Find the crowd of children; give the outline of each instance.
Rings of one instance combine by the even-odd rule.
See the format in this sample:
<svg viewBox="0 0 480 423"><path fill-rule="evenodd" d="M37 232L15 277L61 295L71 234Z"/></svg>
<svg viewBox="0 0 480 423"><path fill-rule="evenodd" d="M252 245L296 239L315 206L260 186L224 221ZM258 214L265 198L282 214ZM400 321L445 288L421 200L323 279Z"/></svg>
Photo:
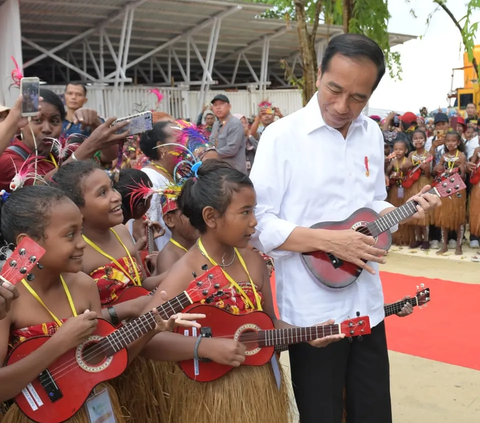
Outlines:
<svg viewBox="0 0 480 423"><path fill-rule="evenodd" d="M437 113L434 118L430 130L420 119L403 131L390 127L391 131L385 131L385 167L388 201L397 206L402 205L425 185L435 185L453 173L459 173L467 183L468 191L442 199L442 207L429 214L422 221L412 220L404 225L400 225L399 229L393 236L394 244L408 246L412 249L420 248L424 250L437 247L437 254L445 254L449 248L455 249L455 254L459 255L463 254L462 245L467 227L470 234L470 247L478 248L478 236L480 235L478 214L479 192L477 188L480 175L477 164L479 160L479 145L478 130L475 120L466 125L464 118L454 118L450 120L444 113Z"/></svg>

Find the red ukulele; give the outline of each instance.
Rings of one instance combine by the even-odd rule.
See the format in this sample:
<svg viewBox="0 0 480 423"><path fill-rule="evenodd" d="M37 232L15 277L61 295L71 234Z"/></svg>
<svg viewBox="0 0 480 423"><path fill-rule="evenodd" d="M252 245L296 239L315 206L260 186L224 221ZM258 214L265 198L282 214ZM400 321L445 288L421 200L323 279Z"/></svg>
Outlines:
<svg viewBox="0 0 480 423"><path fill-rule="evenodd" d="M423 288L423 283L421 286L422 289L417 291L416 295L413 298L401 300L397 302L390 304L385 305L384 310L385 308L385 316L388 317L395 314L398 314L407 303L410 303L413 307L420 306L420 307L424 305L431 300L430 295L430 288Z"/></svg>
<svg viewBox="0 0 480 423"><path fill-rule="evenodd" d="M42 264L38 264L38 260L45 254L45 250L30 238L24 237L9 257L5 261L0 273L0 287L4 281L9 281L12 285L16 285L20 281L25 278L29 281L34 280L34 275L29 273L36 264L40 269Z"/></svg>
<svg viewBox="0 0 480 423"><path fill-rule="evenodd" d="M479 161L476 166L474 171L472 171L470 178L470 183L473 185L479 184L477 183L480 182L480 161Z"/></svg>
<svg viewBox="0 0 480 423"><path fill-rule="evenodd" d="M234 339L246 345L247 349L245 360L243 365L260 366L269 362L275 351L275 346L282 345L287 345L310 341L332 335L344 333L347 337L366 335L371 333L369 317L365 316L347 320L340 324L299 328L275 329L272 319L265 312L254 312L242 315L235 315L211 305L200 305L189 308L188 313L203 313L207 316L202 321L202 327L200 332L195 328L176 328L177 333L181 333L187 336L217 337ZM183 371L190 379L202 382L207 382L215 380L227 374L233 367L216 363L212 361L187 360L179 363Z"/></svg>
<svg viewBox="0 0 480 423"><path fill-rule="evenodd" d="M422 170L421 167L423 164L431 162L433 160L433 156L430 156L418 164L409 171L406 176L402 183L402 186L407 189L411 187L419 178L421 175Z"/></svg>
<svg viewBox="0 0 480 423"><path fill-rule="evenodd" d="M366 208L359 209L344 221L334 222L324 222L313 225L313 229L342 230L351 229L376 238L376 248L386 250L390 248L392 240L390 229L400 222L414 215L417 211L415 201L410 201L381 217L373 210ZM318 252L305 253L302 255L304 262L313 275L323 284L332 288L344 288L354 283L360 275L363 269L351 263L343 261L330 253ZM453 174L427 192L442 197L449 197L453 195L460 195L460 191L467 188L459 174Z"/></svg>
<svg viewBox="0 0 480 423"><path fill-rule="evenodd" d="M156 327L156 321L152 312L148 312L116 330L113 325L102 319L98 319L98 325L93 335L85 342L59 358L15 397L15 401L23 413L30 419L39 423L61 423L72 417L82 406L95 386L105 381L120 376L128 365L128 353L125 347ZM180 312L187 306L216 294L222 295L220 288L228 284L220 268L217 266L210 269L191 283L189 289L157 308L161 317L167 319L174 314ZM29 355L49 340L50 336L38 336L24 341L12 350L5 365L10 365Z"/></svg>

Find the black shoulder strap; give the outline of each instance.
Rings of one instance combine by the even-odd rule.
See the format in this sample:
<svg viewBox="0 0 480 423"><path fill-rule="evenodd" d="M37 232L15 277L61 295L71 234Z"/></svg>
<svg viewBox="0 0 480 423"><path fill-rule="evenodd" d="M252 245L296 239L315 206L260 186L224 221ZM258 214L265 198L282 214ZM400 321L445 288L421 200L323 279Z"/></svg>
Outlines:
<svg viewBox="0 0 480 423"><path fill-rule="evenodd" d="M26 161L29 155L27 152L20 147L16 145L12 145L7 148L6 151L12 151L16 153L21 156Z"/></svg>

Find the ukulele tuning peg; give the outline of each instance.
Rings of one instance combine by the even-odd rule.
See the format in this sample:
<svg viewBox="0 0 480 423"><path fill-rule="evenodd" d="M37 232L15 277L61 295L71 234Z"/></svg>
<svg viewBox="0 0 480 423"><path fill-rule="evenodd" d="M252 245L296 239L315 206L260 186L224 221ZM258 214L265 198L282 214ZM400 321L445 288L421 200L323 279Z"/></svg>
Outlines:
<svg viewBox="0 0 480 423"><path fill-rule="evenodd" d="M423 289L425 285L422 283L421 282L420 287Z"/></svg>
<svg viewBox="0 0 480 423"><path fill-rule="evenodd" d="M27 273L27 269L26 267L22 267L19 271L21 274L25 274Z"/></svg>
<svg viewBox="0 0 480 423"><path fill-rule="evenodd" d="M214 276L213 274L209 274L208 277L209 280L211 280L215 277Z"/></svg>
<svg viewBox="0 0 480 423"><path fill-rule="evenodd" d="M358 317L360 317L360 313L358 310L356 313L357 318Z"/></svg>
<svg viewBox="0 0 480 423"><path fill-rule="evenodd" d="M35 263L37 259L36 256L31 256L29 259L29 260L31 263Z"/></svg>
<svg viewBox="0 0 480 423"><path fill-rule="evenodd" d="M352 343L353 342L353 338L352 337L348 337L349 342Z"/></svg>
<svg viewBox="0 0 480 423"><path fill-rule="evenodd" d="M416 288L418 291L420 289L418 285L417 284Z"/></svg>
<svg viewBox="0 0 480 423"><path fill-rule="evenodd" d="M16 267L17 265L17 261L13 260L12 259L9 263L10 267Z"/></svg>
<svg viewBox="0 0 480 423"><path fill-rule="evenodd" d="M30 273L30 275L29 273L26 277L27 281L31 282L32 281L35 279L35 275Z"/></svg>
<svg viewBox="0 0 480 423"><path fill-rule="evenodd" d="M209 270L208 269L208 265L206 264L205 264L202 266L202 270L205 271Z"/></svg>
<svg viewBox="0 0 480 423"><path fill-rule="evenodd" d="M361 335L358 336L358 341L361 341L359 342L363 341L363 336Z"/></svg>
<svg viewBox="0 0 480 423"><path fill-rule="evenodd" d="M208 290L204 290L203 292L202 290L202 295L206 297L208 296Z"/></svg>
<svg viewBox="0 0 480 423"><path fill-rule="evenodd" d="M192 276L195 278L197 278L197 274L194 272L192 272Z"/></svg>
<svg viewBox="0 0 480 423"><path fill-rule="evenodd" d="M36 262L38 263L36 264L38 268L38 269L42 270L44 267L40 262Z"/></svg>
<svg viewBox="0 0 480 423"><path fill-rule="evenodd" d="M196 285L199 287L202 286L203 282L202 284L202 281L197 281Z"/></svg>
<svg viewBox="0 0 480 423"><path fill-rule="evenodd" d="M456 193L456 197L458 198L462 198L462 194L460 193Z"/></svg>
<svg viewBox="0 0 480 423"><path fill-rule="evenodd" d="M24 255L26 254L26 250L23 248L21 248L18 253L20 254L18 255Z"/></svg>
<svg viewBox="0 0 480 423"><path fill-rule="evenodd" d="M220 284L216 283L214 286L215 289L219 289L220 288Z"/></svg>

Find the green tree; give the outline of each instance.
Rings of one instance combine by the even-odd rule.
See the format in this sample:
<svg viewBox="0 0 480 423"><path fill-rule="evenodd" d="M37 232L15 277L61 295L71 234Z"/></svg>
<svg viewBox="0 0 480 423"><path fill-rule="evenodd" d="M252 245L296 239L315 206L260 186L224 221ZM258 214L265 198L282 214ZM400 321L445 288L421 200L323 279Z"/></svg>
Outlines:
<svg viewBox="0 0 480 423"><path fill-rule="evenodd" d="M317 31L320 21L328 25L342 25L345 32L365 34L376 41L384 51L387 63L391 76L400 78L401 69L399 52L391 52L387 27L390 16L388 9L388 3L384 0L251 0L271 4L276 7L265 14L265 17L274 18L282 18L296 23L303 74L302 78L296 78L286 62L282 63L285 69L287 79L299 86L302 90L304 103L316 92L316 78L318 66L316 59L315 47Z"/></svg>

